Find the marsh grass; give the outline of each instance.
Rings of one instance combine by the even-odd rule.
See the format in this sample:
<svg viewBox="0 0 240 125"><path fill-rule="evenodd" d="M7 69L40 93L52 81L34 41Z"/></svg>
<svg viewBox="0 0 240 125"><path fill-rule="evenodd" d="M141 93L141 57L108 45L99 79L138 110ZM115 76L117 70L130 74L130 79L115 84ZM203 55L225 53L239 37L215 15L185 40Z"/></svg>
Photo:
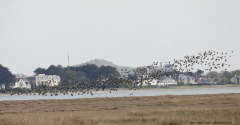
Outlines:
<svg viewBox="0 0 240 125"><path fill-rule="evenodd" d="M229 93L228 94L196 95L173 95L141 97L131 97L109 98L76 99L56 100L46 100L24 101L0 101L0 125L121 125L125 124L130 125L140 125L144 124L153 125L177 125L181 124L186 125L191 125L193 124L188 122L232 122L233 125L240 125L240 94L236 93L235 94ZM208 123L208 125L213 125L213 123Z"/></svg>

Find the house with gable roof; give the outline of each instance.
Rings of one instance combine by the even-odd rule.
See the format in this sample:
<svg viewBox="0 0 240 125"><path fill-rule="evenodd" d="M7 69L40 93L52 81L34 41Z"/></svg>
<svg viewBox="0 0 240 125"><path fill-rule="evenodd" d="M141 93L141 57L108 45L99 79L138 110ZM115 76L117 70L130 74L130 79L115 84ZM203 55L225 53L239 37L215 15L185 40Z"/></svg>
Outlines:
<svg viewBox="0 0 240 125"><path fill-rule="evenodd" d="M157 81L159 87L160 86L164 86L173 85L177 85L177 81L174 79L170 77L172 76L168 77L164 77L161 79Z"/></svg>
<svg viewBox="0 0 240 125"><path fill-rule="evenodd" d="M197 80L195 76L195 78L184 74L180 74L177 79L178 84L180 82L184 82L186 84L197 84Z"/></svg>
<svg viewBox="0 0 240 125"><path fill-rule="evenodd" d="M0 89L5 89L5 84L0 84Z"/></svg>
<svg viewBox="0 0 240 125"><path fill-rule="evenodd" d="M41 85L47 85L54 86L59 84L61 79L60 80L60 76L54 75L49 75L41 74L37 74L39 75L26 77L24 78L26 79L30 82L31 86L31 88L35 88Z"/></svg>
<svg viewBox="0 0 240 125"><path fill-rule="evenodd" d="M21 78L16 78L16 81L14 86L11 87L14 88L29 88L30 89L31 88L31 84L30 83L27 79Z"/></svg>
<svg viewBox="0 0 240 125"><path fill-rule="evenodd" d="M234 83L235 83L239 84L240 82L240 76L238 76L234 75L236 76L232 77L230 81Z"/></svg>
<svg viewBox="0 0 240 125"><path fill-rule="evenodd" d="M216 84L212 79L207 76L207 78L200 77L197 81L198 84L202 84L200 83L204 84L202 83L209 84Z"/></svg>

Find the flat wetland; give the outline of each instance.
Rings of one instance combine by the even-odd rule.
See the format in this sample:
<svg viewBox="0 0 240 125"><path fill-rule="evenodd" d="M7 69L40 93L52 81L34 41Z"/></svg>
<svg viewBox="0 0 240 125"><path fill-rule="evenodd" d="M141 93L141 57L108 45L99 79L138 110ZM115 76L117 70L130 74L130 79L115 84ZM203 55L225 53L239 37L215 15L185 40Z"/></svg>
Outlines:
<svg viewBox="0 0 240 125"><path fill-rule="evenodd" d="M227 124L240 125L240 93L226 93L224 94L212 94L190 95L170 95L148 96L117 97L92 98L74 99L31 100L0 101L0 124L3 125L117 125L146 125L144 124L153 125L176 125L181 124L185 125L202 124Z"/></svg>

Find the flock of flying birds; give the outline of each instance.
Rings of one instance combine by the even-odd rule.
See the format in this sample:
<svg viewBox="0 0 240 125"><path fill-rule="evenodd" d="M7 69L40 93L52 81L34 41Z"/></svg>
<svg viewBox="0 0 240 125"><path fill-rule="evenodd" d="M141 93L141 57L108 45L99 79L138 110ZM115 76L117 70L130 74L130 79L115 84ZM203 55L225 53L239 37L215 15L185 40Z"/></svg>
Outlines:
<svg viewBox="0 0 240 125"><path fill-rule="evenodd" d="M138 68L132 71L135 73L130 77L125 77L123 74L120 78L120 73L127 73L131 72L123 69L118 73L107 75L103 73L84 81L79 81L75 80L73 75L69 80L60 79L59 85L55 86L50 86L51 82L50 80L47 84L40 85L35 89L28 89L24 92L22 91L18 91L15 89L11 89L7 91L5 90L1 90L5 93L10 92L11 95L19 95L23 94L30 95L57 96L60 94L66 95L71 94L71 96L76 95L90 94L93 95L93 91L97 91L102 90L109 89L109 92L116 91L120 88L124 87L128 87L129 90L135 90L143 85L143 81L147 80L149 82L155 79L161 80L166 77L170 77L176 80L180 74L191 76L196 76L203 73L203 71L198 69L197 72L190 72L194 69L192 65L198 64L205 65L209 67L203 70L208 71L212 71L210 70L231 66L227 64L227 58L229 55L227 57L227 53L221 53L213 51L206 52L202 53L198 53L198 55L189 56L185 56L183 60L176 60L174 59L173 63L169 62L163 66L161 62L153 62L153 64L148 66L144 68ZM149 73L148 70L153 71ZM129 94L133 96L133 93ZM224 62L221 63L222 59ZM128 86L125 84L128 83ZM227 70L227 68L224 69Z"/></svg>

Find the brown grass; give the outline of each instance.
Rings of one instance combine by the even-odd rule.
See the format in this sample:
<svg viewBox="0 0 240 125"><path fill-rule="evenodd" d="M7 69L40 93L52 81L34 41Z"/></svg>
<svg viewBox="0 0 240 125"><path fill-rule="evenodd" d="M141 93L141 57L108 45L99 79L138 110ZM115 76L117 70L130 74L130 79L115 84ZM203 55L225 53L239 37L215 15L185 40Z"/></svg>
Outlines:
<svg viewBox="0 0 240 125"><path fill-rule="evenodd" d="M237 94L222 94L200 95L172 95L141 97L127 97L105 98L79 99L49 100L14 101L0 101L0 125L97 125L113 125L117 124L120 125L124 124L133 125L140 125L144 124L155 125L170 125L187 124L192 125L201 123L189 123L192 122L210 122L201 124L213 125L218 124L228 124L222 122L233 122L230 124L239 125L240 123L240 94L236 93Z"/></svg>

